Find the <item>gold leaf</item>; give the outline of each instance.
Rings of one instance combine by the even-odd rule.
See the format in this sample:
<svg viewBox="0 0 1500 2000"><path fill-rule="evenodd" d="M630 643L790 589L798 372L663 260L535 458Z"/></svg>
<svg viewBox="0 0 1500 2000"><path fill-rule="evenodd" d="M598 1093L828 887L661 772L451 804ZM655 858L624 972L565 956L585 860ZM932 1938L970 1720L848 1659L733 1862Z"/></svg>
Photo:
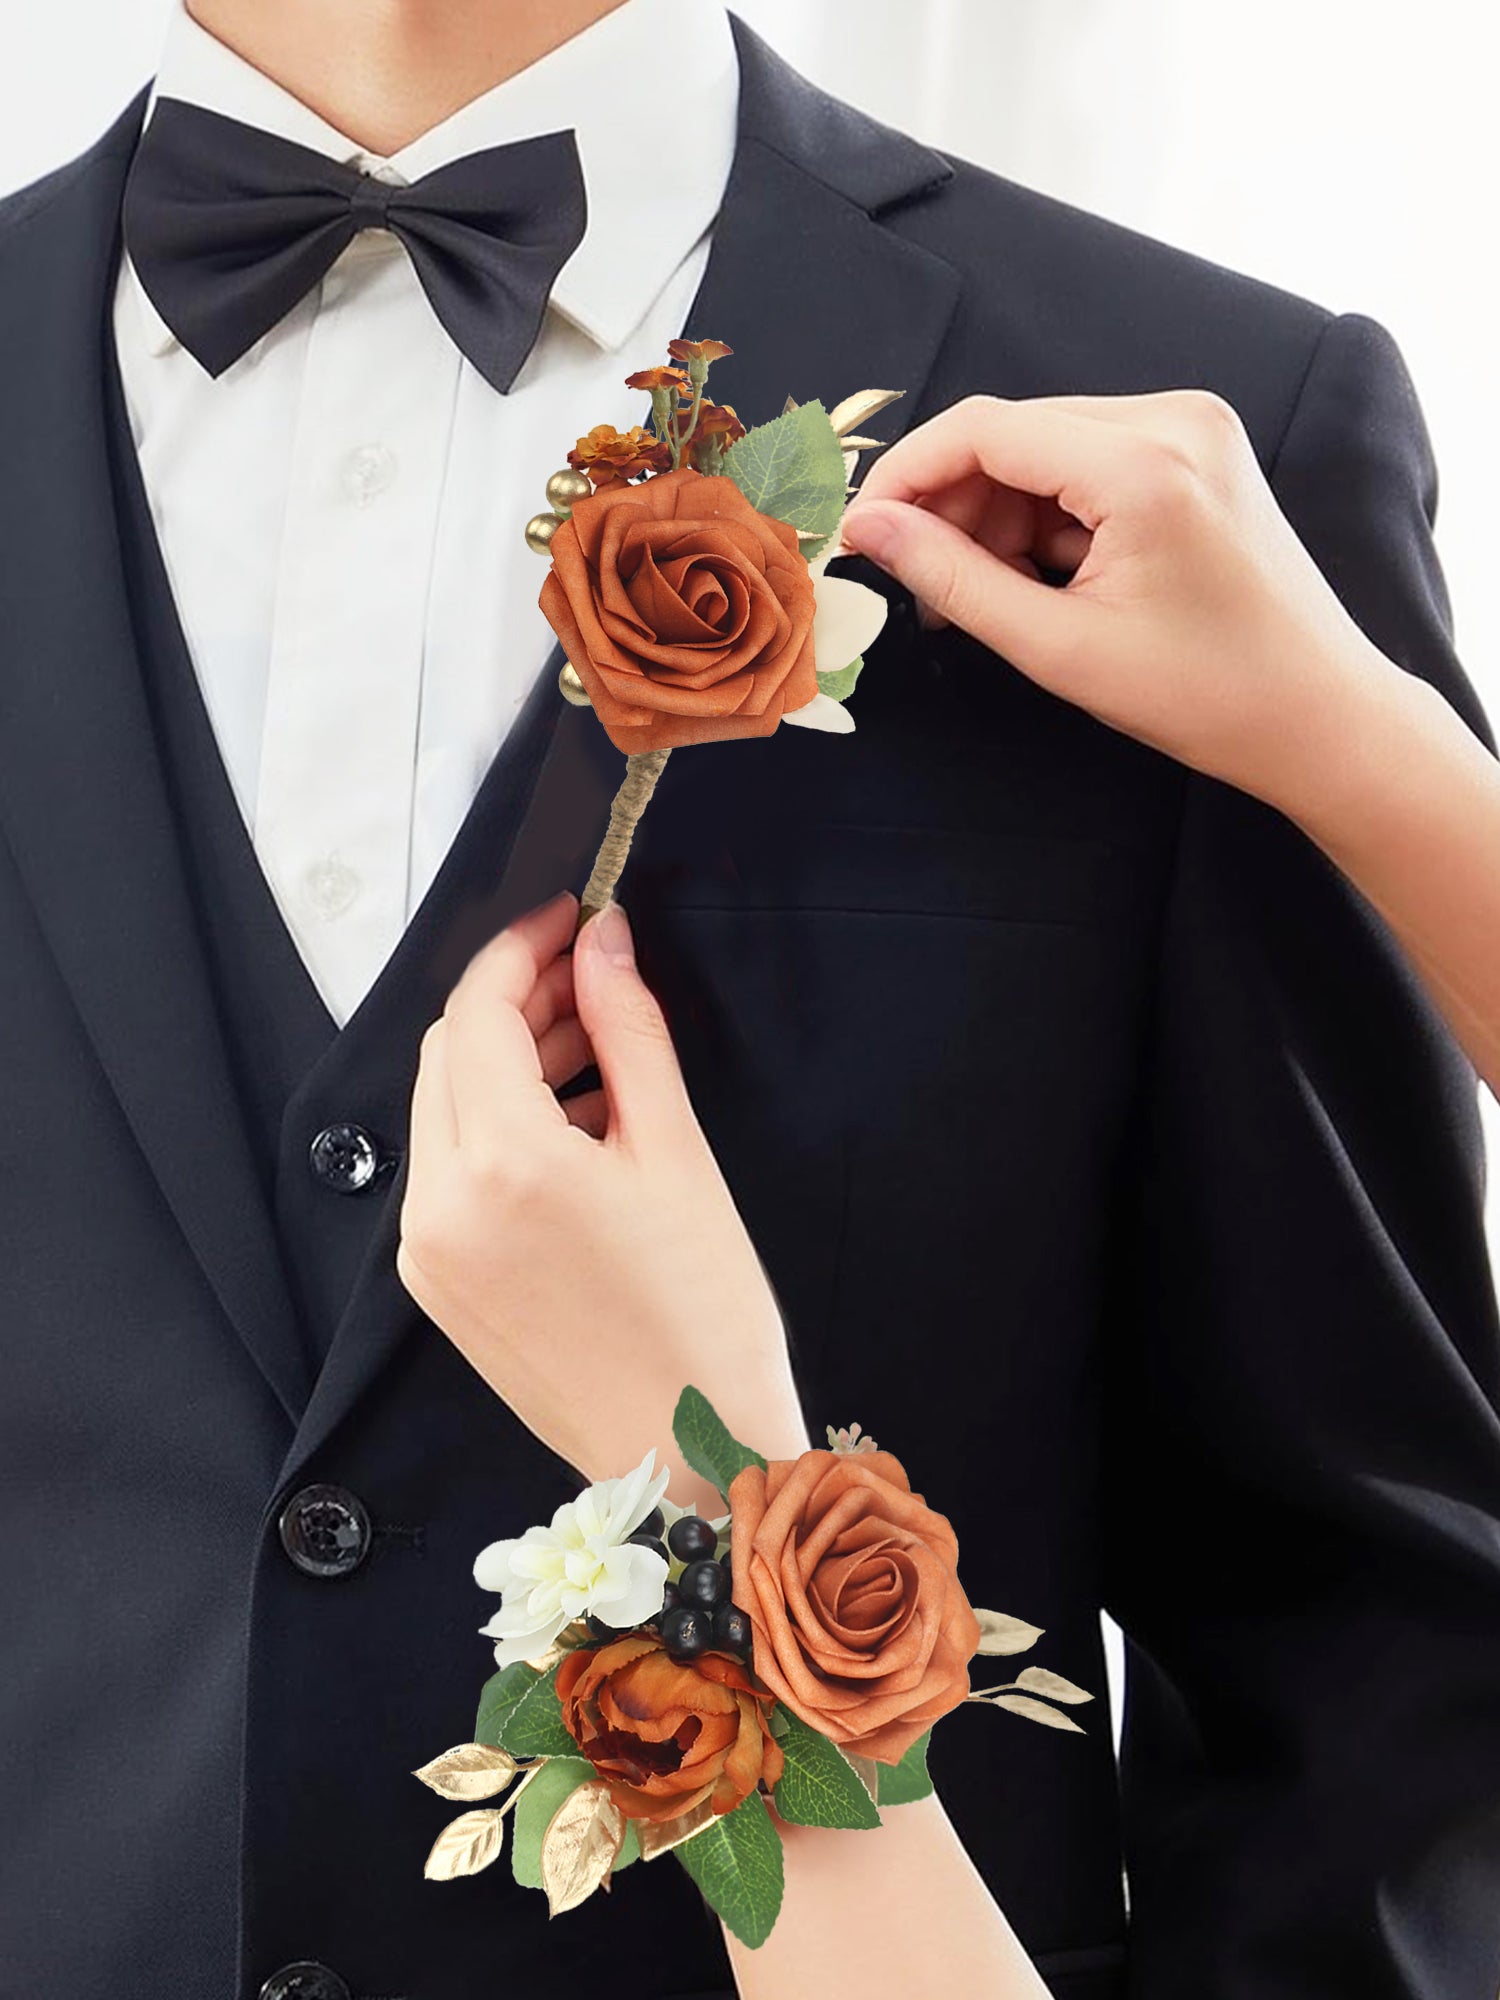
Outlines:
<svg viewBox="0 0 1500 2000"><path fill-rule="evenodd" d="M976 1609L975 1615L981 1628L981 1637L978 1649L979 1654L991 1656L1017 1654L1030 1649L1043 1634L1045 1628L1038 1628L1019 1619L992 1611Z"/></svg>
<svg viewBox="0 0 1500 2000"><path fill-rule="evenodd" d="M516 1761L498 1746L469 1743L452 1748L412 1774L441 1796L455 1801L466 1802L485 1799L504 1791L516 1774Z"/></svg>
<svg viewBox="0 0 1500 2000"><path fill-rule="evenodd" d="M1016 1688L1047 1697L1054 1701L1070 1704L1087 1702L1095 1699L1091 1693L1080 1688L1063 1677L1043 1668L1033 1666L1027 1668L1017 1676Z"/></svg>
<svg viewBox="0 0 1500 2000"><path fill-rule="evenodd" d="M799 406L796 400L792 396L788 395L785 401L781 415L789 414L796 410Z"/></svg>
<svg viewBox="0 0 1500 2000"><path fill-rule="evenodd" d="M424 1875L428 1880L445 1881L475 1874L497 1859L503 1845L505 1821L503 1811L491 1809L465 1813L445 1827L431 1850L424 1868Z"/></svg>
<svg viewBox="0 0 1500 2000"><path fill-rule="evenodd" d="M561 1804L549 1824L542 1843L541 1874L552 1917L582 1904L607 1879L623 1844L626 1823L604 1780L593 1780L575 1789Z"/></svg>
<svg viewBox="0 0 1500 2000"><path fill-rule="evenodd" d="M883 441L852 435L844 434L841 439L842 447L846 453L856 452L867 449L885 449L887 444Z"/></svg>
<svg viewBox="0 0 1500 2000"><path fill-rule="evenodd" d="M993 1706L1004 1708L1050 1727L1077 1733L1086 1733L1069 1716L1043 1702L1021 1694L1000 1694L992 1697Z"/></svg>
<svg viewBox="0 0 1500 2000"><path fill-rule="evenodd" d="M672 1850L705 1829L715 1818L710 1797L672 1820L659 1822L637 1821L637 1834L643 1860L650 1861Z"/></svg>
<svg viewBox="0 0 1500 2000"><path fill-rule="evenodd" d="M878 1805L879 1774L881 1767L875 1760L844 1750L843 1754L854 1769L869 1795L872 1802Z"/></svg>
<svg viewBox="0 0 1500 2000"><path fill-rule="evenodd" d="M829 414L830 422L834 430L841 438L904 396L905 391L869 389L857 392L841 401Z"/></svg>

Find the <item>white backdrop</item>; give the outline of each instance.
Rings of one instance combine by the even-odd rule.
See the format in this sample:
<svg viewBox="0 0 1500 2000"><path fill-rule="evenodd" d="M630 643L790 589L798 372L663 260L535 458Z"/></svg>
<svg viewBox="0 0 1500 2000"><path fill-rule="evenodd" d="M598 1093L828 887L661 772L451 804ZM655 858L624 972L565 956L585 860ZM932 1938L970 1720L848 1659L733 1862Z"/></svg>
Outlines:
<svg viewBox="0 0 1500 2000"><path fill-rule="evenodd" d="M1485 0L1256 0L1067 0L738 0L737 11L814 80L926 140L1075 203L1341 309L1379 317L1401 342L1424 402L1443 473L1439 537L1455 605L1460 647L1493 715L1500 719L1500 600L1491 589L1491 533L1500 527L1500 413L1494 355L1500 300L1494 245L1500 175L1491 104L1500 32ZM19 185L89 144L151 72L159 45L163 0L0 0L8 59L0 76L0 191ZM1500 1162L1500 1121L1490 1108L1492 1154ZM1500 1241L1500 1197L1491 1236Z"/></svg>

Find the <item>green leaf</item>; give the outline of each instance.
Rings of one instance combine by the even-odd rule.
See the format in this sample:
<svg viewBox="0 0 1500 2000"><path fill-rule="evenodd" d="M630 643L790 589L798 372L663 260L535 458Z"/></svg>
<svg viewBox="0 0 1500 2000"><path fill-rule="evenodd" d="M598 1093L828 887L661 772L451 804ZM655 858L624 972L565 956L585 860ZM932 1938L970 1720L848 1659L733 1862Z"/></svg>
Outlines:
<svg viewBox="0 0 1500 2000"><path fill-rule="evenodd" d="M517 1798L512 1814L512 1869L516 1881L524 1887L542 1889L541 1852L546 1831L560 1805L578 1787L597 1778L598 1774L589 1760L576 1756L550 1758L530 1777Z"/></svg>
<svg viewBox="0 0 1500 2000"><path fill-rule="evenodd" d="M814 400L752 429L729 448L722 462L722 472L733 480L756 510L826 538L837 528L844 509L846 478L841 446L821 403Z"/></svg>
<svg viewBox="0 0 1500 2000"><path fill-rule="evenodd" d="M579 1746L563 1725L561 1708L555 1685L558 1668L554 1667L521 1696L505 1721L502 1746L514 1756L572 1757L576 1755Z"/></svg>
<svg viewBox="0 0 1500 2000"><path fill-rule="evenodd" d="M897 1764L879 1766L879 1805L886 1806L911 1802L930 1795L934 1789L927 1768L927 1755L932 1733L929 1729L911 1748Z"/></svg>
<svg viewBox="0 0 1500 2000"><path fill-rule="evenodd" d="M783 1707L782 1712L788 1725L780 1740L786 1765L774 1793L777 1810L784 1819L798 1824L850 1829L874 1828L880 1824L879 1814L864 1784L836 1744Z"/></svg>
<svg viewBox="0 0 1500 2000"><path fill-rule="evenodd" d="M782 1844L758 1791L747 1796L740 1805L673 1850L704 1896L735 1936L750 1949L758 1948L769 1935L781 1907L784 1880Z"/></svg>
<svg viewBox="0 0 1500 2000"><path fill-rule="evenodd" d="M499 1671L487 1681L482 1689L474 1736L476 1742L492 1746L501 1746L505 1723L519 1701L541 1677L535 1669L523 1663L516 1663Z"/></svg>
<svg viewBox="0 0 1500 2000"><path fill-rule="evenodd" d="M863 655L856 657L849 665L840 670L817 674L818 689L824 694L841 703L852 693L864 664Z"/></svg>
<svg viewBox="0 0 1500 2000"><path fill-rule="evenodd" d="M734 1439L703 1394L691 1386L684 1388L673 1417L673 1434L684 1459L693 1470L711 1481L727 1499L730 1484L740 1471L751 1465L766 1469L767 1462L761 1455Z"/></svg>

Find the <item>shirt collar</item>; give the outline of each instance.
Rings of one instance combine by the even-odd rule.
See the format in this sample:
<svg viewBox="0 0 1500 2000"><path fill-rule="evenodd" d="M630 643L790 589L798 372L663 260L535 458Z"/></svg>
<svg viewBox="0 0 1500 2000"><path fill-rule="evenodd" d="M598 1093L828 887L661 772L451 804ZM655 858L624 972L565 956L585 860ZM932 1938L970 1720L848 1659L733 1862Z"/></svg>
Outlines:
<svg viewBox="0 0 1500 2000"><path fill-rule="evenodd" d="M622 347L720 209L736 145L739 64L723 0L694 0L690 32L679 0L626 0L584 30L460 109L389 158L372 155L202 27L187 11L186 0L175 0L146 112L148 120L159 96L178 98L253 125L387 180L408 183L466 154L557 130L574 129L587 193L588 217L585 235L554 281L549 304L606 351ZM648 92L664 61L671 65L671 118L652 122ZM152 352L164 352L177 343L136 280ZM622 115L622 106L634 104L643 116Z"/></svg>

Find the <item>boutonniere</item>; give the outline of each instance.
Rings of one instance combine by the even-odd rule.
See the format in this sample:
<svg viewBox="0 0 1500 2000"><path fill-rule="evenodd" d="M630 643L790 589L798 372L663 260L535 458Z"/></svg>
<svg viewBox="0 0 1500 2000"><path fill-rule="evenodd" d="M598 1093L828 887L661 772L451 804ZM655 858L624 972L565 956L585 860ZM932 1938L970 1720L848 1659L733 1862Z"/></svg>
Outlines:
<svg viewBox="0 0 1500 2000"><path fill-rule="evenodd" d="M864 584L828 575L859 451L879 446L856 430L905 392L866 389L827 411L820 402L788 403L779 417L747 430L733 408L707 399L711 364L733 352L723 341L672 340L667 364L632 373L625 386L651 393L651 423L622 432L603 424L583 435L547 485L548 509L527 523L527 542L552 562L539 602L567 657L559 681L566 700L593 707L612 742L626 755L626 772L595 867L581 899L580 926L608 901L623 869L636 826L673 748L773 733L781 722L843 734L855 727L847 703L887 612L884 597Z"/></svg>
<svg viewBox="0 0 1500 2000"><path fill-rule="evenodd" d="M784 1879L778 1822L871 1830L884 1811L931 1793L926 1754L933 1726L966 1701L1005 1709L1060 1730L1079 1731L1068 1709L1093 1697L1061 1676L1033 1665L1009 1682L973 1689L971 1659L1028 1652L1042 1633L1022 1620L972 1608L958 1578L958 1546L949 1522L913 1491L901 1463L852 1426L794 1460L770 1462L734 1439L701 1393L685 1389L673 1418L681 1457L724 1495L727 1512L708 1519L672 1506L652 1450L632 1473L591 1486L543 1525L483 1550L474 1578L502 1601L482 1633L493 1640L498 1670L481 1691L474 1737L414 1773L441 1796L471 1806L440 1833L425 1866L429 1879L449 1880L485 1869L504 1851L507 1819L515 1880L546 1893L553 1916L579 1905L631 1863L673 1854L732 1932L752 1949L765 1942L779 1913Z"/></svg>

